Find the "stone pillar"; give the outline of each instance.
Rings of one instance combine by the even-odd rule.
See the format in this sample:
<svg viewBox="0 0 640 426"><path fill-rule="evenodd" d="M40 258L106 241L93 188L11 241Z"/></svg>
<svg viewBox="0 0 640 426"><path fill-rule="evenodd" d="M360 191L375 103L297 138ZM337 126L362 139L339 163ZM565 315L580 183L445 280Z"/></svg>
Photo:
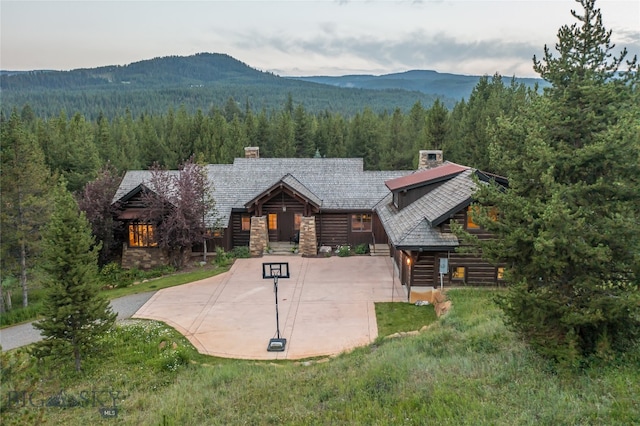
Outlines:
<svg viewBox="0 0 640 426"><path fill-rule="evenodd" d="M251 257L252 256L262 256L269 242L268 235L267 220L266 216L251 216L250 240L249 247Z"/></svg>
<svg viewBox="0 0 640 426"><path fill-rule="evenodd" d="M307 217L301 217L300 230L299 251L302 256L315 257L318 251L316 229L315 216L311 216Z"/></svg>

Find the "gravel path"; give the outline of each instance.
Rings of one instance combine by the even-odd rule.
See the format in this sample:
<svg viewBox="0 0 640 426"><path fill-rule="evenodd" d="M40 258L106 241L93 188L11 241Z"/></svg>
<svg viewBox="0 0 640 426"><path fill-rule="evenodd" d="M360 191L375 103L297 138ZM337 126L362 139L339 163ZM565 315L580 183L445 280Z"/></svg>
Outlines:
<svg viewBox="0 0 640 426"><path fill-rule="evenodd" d="M0 329L0 344L3 351L12 349L34 343L41 340L40 332L34 328L31 322ZM111 304L113 311L118 314L117 319L119 321L129 318L134 314L152 297L155 291L126 296L112 300Z"/></svg>

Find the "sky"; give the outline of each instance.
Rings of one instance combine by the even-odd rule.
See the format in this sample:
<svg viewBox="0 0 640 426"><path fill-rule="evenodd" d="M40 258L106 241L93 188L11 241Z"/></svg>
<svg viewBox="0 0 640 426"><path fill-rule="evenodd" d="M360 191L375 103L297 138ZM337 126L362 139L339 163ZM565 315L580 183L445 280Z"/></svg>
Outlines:
<svg viewBox="0 0 640 426"><path fill-rule="evenodd" d="M126 64L162 56L186 56L202 52L227 54L254 68L284 76L367 74L377 75L418 69L459 74L537 77L532 68L533 55L542 56L545 45L555 46L559 27L577 22L569 11L582 9L574 0L440 0L332 1L295 0L283 1L262 0L248 1L60 1L0 0L0 70L28 70L41 69L64 70ZM625 46L630 54L640 55L640 0L597 0L596 4L601 10L605 27L613 31L612 40L616 45L615 54Z"/></svg>

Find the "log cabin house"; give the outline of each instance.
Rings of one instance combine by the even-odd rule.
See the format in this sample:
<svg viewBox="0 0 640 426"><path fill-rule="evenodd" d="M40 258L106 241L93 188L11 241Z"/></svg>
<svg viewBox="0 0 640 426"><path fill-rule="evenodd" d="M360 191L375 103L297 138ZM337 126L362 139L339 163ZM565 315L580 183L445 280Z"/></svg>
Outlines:
<svg viewBox="0 0 640 426"><path fill-rule="evenodd" d="M258 147L245 148L245 158L236 158L233 164L212 164L206 166L208 177L214 188L215 212L205 219L212 230L212 237L205 245L210 253L216 246L228 250L238 246L248 246L252 256L261 256L272 242L295 242L302 256L317 256L321 247L368 245L373 253L380 252L393 257L400 280L405 287L439 285L439 263L442 258L449 260L444 285L497 285L502 278L503 268L493 266L478 256L458 253L459 240L450 230L450 220L461 223L466 229L482 238L491 237L472 221L469 212L475 186L474 175L483 180L500 179L499 183L507 184L504 179L491 176L468 167L443 161L441 150L420 151L418 171L364 171L362 158L260 158ZM149 171L128 171L124 177L113 199L120 209L117 219L125 223L122 259L122 267L150 268L165 263L166 259L153 241L153 226L139 221L143 207L141 200L142 191L148 190Z"/></svg>

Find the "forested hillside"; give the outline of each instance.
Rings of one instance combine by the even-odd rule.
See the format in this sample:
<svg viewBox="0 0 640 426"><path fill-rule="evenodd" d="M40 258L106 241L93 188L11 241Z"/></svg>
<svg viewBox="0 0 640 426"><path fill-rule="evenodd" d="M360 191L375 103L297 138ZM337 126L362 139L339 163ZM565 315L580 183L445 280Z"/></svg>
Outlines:
<svg viewBox="0 0 640 426"><path fill-rule="evenodd" d="M355 88L381 90L388 89L400 89L441 96L451 99L467 99L479 81L479 76L460 75L427 70L412 70L407 72L389 74L377 76L373 75L349 75L334 77L323 76L295 77L295 79L347 88ZM541 88L548 87L548 83L541 79L527 78L514 78L517 83L521 83L529 88Z"/></svg>
<svg viewBox="0 0 640 426"><path fill-rule="evenodd" d="M444 96L390 87L380 90L344 88L281 77L254 69L228 55L203 53L187 57L165 57L142 61L123 66L114 66L66 71L39 71L16 73L1 73L0 80L3 100L2 111L6 116L13 107L21 108L28 104L38 117L51 117L64 111L70 115L80 110L86 118L95 119L101 115L110 118L129 112L134 115L164 113L170 108L178 109L182 105L190 114L200 110L206 113L233 98L243 109L255 111L279 109L290 96L308 110L315 113L325 110L351 116L367 107L376 113L398 109L408 111L417 101L428 107L438 98L448 107L453 107L454 99Z"/></svg>

